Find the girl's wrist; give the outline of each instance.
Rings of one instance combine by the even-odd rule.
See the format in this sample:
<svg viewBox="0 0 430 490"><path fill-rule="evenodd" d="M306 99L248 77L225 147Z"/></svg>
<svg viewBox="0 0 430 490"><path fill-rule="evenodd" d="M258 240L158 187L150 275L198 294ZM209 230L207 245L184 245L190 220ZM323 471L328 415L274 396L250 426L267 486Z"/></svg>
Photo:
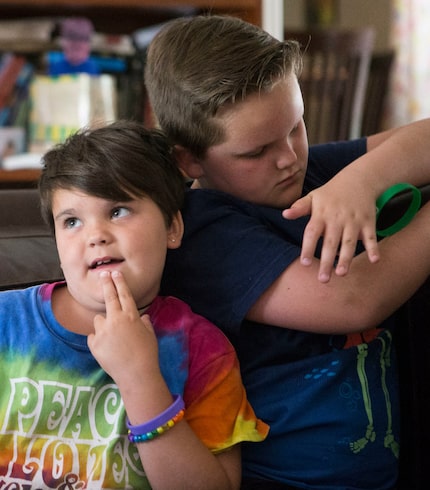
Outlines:
<svg viewBox="0 0 430 490"><path fill-rule="evenodd" d="M178 394L173 395L173 400L172 404L159 414L153 418L139 425L132 425L127 418L128 437L131 443L147 442L162 435L173 427L183 419L185 411L184 399Z"/></svg>

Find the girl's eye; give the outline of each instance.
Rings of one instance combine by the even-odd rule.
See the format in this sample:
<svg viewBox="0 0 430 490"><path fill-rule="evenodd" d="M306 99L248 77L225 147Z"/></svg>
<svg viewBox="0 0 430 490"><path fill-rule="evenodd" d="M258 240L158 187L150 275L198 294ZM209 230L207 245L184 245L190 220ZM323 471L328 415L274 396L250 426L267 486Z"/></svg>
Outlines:
<svg viewBox="0 0 430 490"><path fill-rule="evenodd" d="M112 210L112 218L120 218L128 215L129 213L130 215L130 211L128 208L124 207L117 207Z"/></svg>
<svg viewBox="0 0 430 490"><path fill-rule="evenodd" d="M68 229L76 228L76 227L80 226L81 222L78 218L72 217L71 218L67 218L64 222L64 227Z"/></svg>

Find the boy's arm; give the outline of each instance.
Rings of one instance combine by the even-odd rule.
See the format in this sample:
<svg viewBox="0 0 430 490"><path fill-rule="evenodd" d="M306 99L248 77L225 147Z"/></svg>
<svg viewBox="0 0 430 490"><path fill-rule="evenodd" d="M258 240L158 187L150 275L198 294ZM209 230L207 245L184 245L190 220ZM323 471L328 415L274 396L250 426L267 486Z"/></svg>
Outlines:
<svg viewBox="0 0 430 490"><path fill-rule="evenodd" d="M312 215L304 234L301 258L302 264L309 265L312 261L317 241L322 235L324 240L319 268L318 277L323 282L330 280L334 261L338 254L338 260L335 272L340 276L347 274L354 254L357 240L362 240L371 264L377 262L380 257L380 247L376 239L376 221L375 202L379 195L391 185L401 182L408 182L419 186L430 182L430 118L399 128L370 136L367 141L367 153L346 167L327 183L294 203L290 209L284 211L283 216L289 220L308 214Z"/></svg>
<svg viewBox="0 0 430 490"><path fill-rule="evenodd" d="M369 262L364 251L352 259L350 274L343 277L334 275L329 283L321 283L316 277L320 262L315 259L309 267L303 267L298 259L290 265L256 302L248 313L247 318L253 321L295 329L320 333L343 334L360 331L376 326L401 306L422 284L430 274L430 204L426 204L417 214L410 224L394 235L386 238L379 244L381 255L380 259L375 265Z"/></svg>

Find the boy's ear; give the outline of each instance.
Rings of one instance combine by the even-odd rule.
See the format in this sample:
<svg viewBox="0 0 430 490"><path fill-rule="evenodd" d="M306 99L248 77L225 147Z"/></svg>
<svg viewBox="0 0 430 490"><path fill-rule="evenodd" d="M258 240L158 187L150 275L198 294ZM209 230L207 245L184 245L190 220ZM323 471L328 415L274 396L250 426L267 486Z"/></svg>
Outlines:
<svg viewBox="0 0 430 490"><path fill-rule="evenodd" d="M167 233L167 249L175 249L180 247L182 238L184 231L184 225L181 212L179 210L174 217L170 226Z"/></svg>
<svg viewBox="0 0 430 490"><path fill-rule="evenodd" d="M191 151L184 147L179 145L175 145L173 152L179 167L188 177L192 179L197 179L203 176L203 170L200 163L199 159L193 155Z"/></svg>

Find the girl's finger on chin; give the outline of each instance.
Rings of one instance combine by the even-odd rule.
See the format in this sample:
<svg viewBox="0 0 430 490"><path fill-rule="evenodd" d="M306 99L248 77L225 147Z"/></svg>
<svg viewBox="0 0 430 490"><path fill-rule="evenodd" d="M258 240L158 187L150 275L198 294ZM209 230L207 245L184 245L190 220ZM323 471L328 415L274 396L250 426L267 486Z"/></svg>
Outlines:
<svg viewBox="0 0 430 490"><path fill-rule="evenodd" d="M124 310L129 308L136 309L136 305L130 289L124 276L120 271L113 271L111 274L112 280L116 288L117 293L119 301Z"/></svg>
<svg viewBox="0 0 430 490"><path fill-rule="evenodd" d="M106 309L107 314L110 308L116 308L120 307L117 289L112 276L109 271L102 271L99 276L102 284L102 288Z"/></svg>

